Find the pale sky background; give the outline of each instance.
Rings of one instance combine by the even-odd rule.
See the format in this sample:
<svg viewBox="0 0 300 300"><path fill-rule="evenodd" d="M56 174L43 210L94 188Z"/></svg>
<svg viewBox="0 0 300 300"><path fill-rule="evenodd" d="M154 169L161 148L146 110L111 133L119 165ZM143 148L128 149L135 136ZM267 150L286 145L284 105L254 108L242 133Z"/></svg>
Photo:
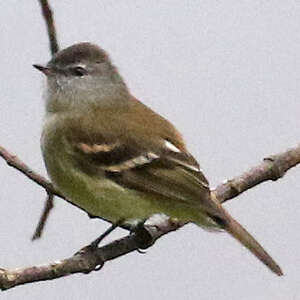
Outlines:
<svg viewBox="0 0 300 300"><path fill-rule="evenodd" d="M90 41L98 44L108 51L136 97L172 121L184 135L190 150L199 161L213 187L255 165L265 156L282 151L300 142L300 5L299 1L213 1L166 1L52 0L60 45L65 47L79 41ZM300 299L300 283L299 268L300 262L299 219L300 167L291 170L281 181L262 184L226 204L226 208L258 239L279 263L286 275L279 279L227 234L212 234L190 225L161 239L144 255L134 253L105 264L101 271L18 287L1 294L2 299L156 299L173 299L264 300ZM0 19L1 70L0 75L1 107L0 112L0 144L15 153L35 170L45 174L39 143L43 114L42 88L43 76L31 67L32 63L46 63L50 57L47 37L37 0L25 1L11 0L1 2ZM85 213L58 199L42 239L32 243L30 239L44 203L45 191L0 160L1 189L0 194L0 253L0 267L11 268L45 263L68 257L95 238L107 228L108 224L99 220L90 220ZM120 230L113 234L111 240L125 233Z"/></svg>

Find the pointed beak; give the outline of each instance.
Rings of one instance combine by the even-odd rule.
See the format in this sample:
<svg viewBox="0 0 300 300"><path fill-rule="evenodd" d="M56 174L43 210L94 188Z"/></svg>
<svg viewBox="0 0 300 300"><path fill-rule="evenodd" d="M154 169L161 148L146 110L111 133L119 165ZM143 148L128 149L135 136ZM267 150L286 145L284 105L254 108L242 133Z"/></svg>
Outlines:
<svg viewBox="0 0 300 300"><path fill-rule="evenodd" d="M37 64L33 64L33 67L40 71L47 76L51 74L52 72L50 68L48 67Z"/></svg>

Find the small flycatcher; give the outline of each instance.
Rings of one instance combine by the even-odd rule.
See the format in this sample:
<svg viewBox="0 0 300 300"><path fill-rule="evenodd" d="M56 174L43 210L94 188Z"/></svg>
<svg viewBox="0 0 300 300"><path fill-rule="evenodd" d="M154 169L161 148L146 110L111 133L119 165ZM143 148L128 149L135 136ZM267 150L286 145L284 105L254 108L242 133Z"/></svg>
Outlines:
<svg viewBox="0 0 300 300"><path fill-rule="evenodd" d="M278 275L282 275L281 269L256 240L212 197L208 182L194 157L189 153L181 136L172 124L143 104L131 95L123 79L105 51L95 45L88 43L78 43L57 53L46 66L33 65L47 76L46 107L46 117L41 140L41 146L48 174L56 188L71 202L93 216L97 216L116 224L122 223L128 225L144 221L154 214L161 213L185 222L192 222L202 227L212 230L224 229L251 251L254 255Z"/></svg>

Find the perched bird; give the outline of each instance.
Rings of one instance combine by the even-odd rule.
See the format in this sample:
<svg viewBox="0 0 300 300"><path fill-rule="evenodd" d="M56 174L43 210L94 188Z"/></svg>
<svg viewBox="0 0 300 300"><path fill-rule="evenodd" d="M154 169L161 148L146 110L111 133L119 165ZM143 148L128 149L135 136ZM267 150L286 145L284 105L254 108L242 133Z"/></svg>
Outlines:
<svg viewBox="0 0 300 300"><path fill-rule="evenodd" d="M33 65L47 76L46 105L46 116L41 141L41 146L48 174L56 188L71 202L91 215L100 217L115 224L133 225L144 221L154 214L161 213L185 222L192 222L204 228L225 230L238 240L277 275L282 275L281 269L256 240L235 220L228 213L212 195L207 181L194 157L189 153L180 134L171 123L153 111L131 95L123 79L105 51L92 43L79 43L60 51L45 66Z"/></svg>

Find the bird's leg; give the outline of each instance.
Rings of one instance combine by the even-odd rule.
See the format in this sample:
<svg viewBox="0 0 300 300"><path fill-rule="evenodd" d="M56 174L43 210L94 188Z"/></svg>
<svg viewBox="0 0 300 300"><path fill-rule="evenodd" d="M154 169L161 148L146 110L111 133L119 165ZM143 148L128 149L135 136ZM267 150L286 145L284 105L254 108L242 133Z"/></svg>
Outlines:
<svg viewBox="0 0 300 300"><path fill-rule="evenodd" d="M101 241L113 231L119 226L120 222L116 222L118 223L113 224L103 233L96 239L93 242L92 241L88 247L95 248L97 248Z"/></svg>
<svg viewBox="0 0 300 300"><path fill-rule="evenodd" d="M75 254L81 254L85 253L89 251L95 251L101 241L113 231L123 222L121 221L116 222L118 223L113 223L109 228L96 239L93 241L88 245L84 247Z"/></svg>

